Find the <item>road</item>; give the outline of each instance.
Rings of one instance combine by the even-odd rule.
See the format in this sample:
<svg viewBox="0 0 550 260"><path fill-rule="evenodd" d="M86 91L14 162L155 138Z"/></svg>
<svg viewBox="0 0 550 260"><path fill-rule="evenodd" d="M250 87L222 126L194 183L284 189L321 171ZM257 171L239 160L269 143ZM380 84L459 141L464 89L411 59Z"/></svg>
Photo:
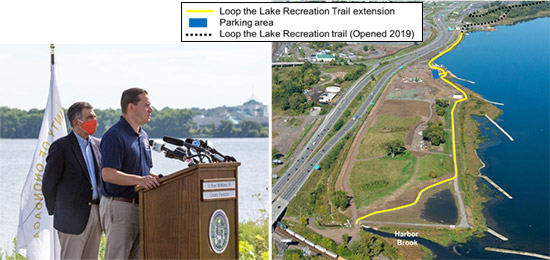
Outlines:
<svg viewBox="0 0 550 260"><path fill-rule="evenodd" d="M313 158L308 158L316 148L362 88L366 86L371 80L370 75L374 75L378 78L380 73L391 67L390 71L383 75L354 116L358 118L364 115L376 96L380 93L385 85L393 75L400 67L419 59L447 45L451 40L453 35L439 18L435 20L437 27L437 35L435 40L384 66L372 69L360 78L343 96L339 102L326 117L323 122L306 145L304 149L298 153L297 160L295 160L284 174L273 186L272 215L272 224L274 224L284 211L292 199L305 183L314 170L314 165L320 163L324 156L352 129L358 120L350 120L327 142ZM440 18L444 11L440 11L434 17Z"/></svg>

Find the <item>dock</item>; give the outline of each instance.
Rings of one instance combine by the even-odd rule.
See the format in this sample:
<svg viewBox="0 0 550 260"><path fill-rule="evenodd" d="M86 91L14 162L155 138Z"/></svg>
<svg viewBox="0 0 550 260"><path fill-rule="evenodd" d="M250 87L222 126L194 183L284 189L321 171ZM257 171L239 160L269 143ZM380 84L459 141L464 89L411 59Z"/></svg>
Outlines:
<svg viewBox="0 0 550 260"><path fill-rule="evenodd" d="M486 115L484 116L491 122L500 130L512 141L514 141L514 140L511 136L510 134L509 134L501 127L494 121L488 116Z"/></svg>
<svg viewBox="0 0 550 260"><path fill-rule="evenodd" d="M452 73L450 70L447 70L448 73L453 77L458 80L466 82L472 84L476 84L476 82L469 80L461 78Z"/></svg>
<svg viewBox="0 0 550 260"><path fill-rule="evenodd" d="M487 176L481 175L479 176L483 178L486 180L498 190L502 193L507 197L510 199L512 199L512 196L510 195L504 190L489 178Z"/></svg>
<svg viewBox="0 0 550 260"><path fill-rule="evenodd" d="M505 105L502 103L492 101L485 99L484 98L485 101L491 104L503 106Z"/></svg>
<svg viewBox="0 0 550 260"><path fill-rule="evenodd" d="M460 78L456 77L454 77L458 80L460 80L471 84L475 84L475 82L470 80Z"/></svg>
<svg viewBox="0 0 550 260"><path fill-rule="evenodd" d="M487 232L504 241L508 241L508 238L504 236L489 228L487 228Z"/></svg>
<svg viewBox="0 0 550 260"><path fill-rule="evenodd" d="M503 253L520 255L529 256L544 259L550 259L550 256L548 256L540 254L527 252L511 250L507 249L503 249L487 247L486 246L485 250L488 251Z"/></svg>
<svg viewBox="0 0 550 260"><path fill-rule="evenodd" d="M504 106L504 104L502 103L492 101L486 100L487 102L492 104L497 105Z"/></svg>
<svg viewBox="0 0 550 260"><path fill-rule="evenodd" d="M480 98L489 103L496 105L504 106L504 105L503 103L491 101L486 99L482 97L480 97Z"/></svg>

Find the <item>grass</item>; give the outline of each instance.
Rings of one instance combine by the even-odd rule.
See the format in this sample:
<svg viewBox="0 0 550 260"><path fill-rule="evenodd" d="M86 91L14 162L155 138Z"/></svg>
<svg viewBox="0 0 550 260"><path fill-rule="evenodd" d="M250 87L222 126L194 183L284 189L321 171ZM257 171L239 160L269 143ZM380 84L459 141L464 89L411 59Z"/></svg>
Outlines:
<svg viewBox="0 0 550 260"><path fill-rule="evenodd" d="M408 182L414 171L417 158L412 156L408 153L394 158L388 157L390 156L364 161L359 161L355 163L351 171L350 182L353 193L354 199L358 208L367 206L379 198L390 195L394 191L400 187L405 183Z"/></svg>
<svg viewBox="0 0 550 260"><path fill-rule="evenodd" d="M445 155L437 154L433 154L420 158L420 162L419 170L417 178L420 181L429 180L433 179L429 174L431 170L436 171L437 177L442 176L446 174L453 173L453 162L451 157Z"/></svg>
<svg viewBox="0 0 550 260"><path fill-rule="evenodd" d="M443 146L443 153L447 154L451 154L452 156L452 132L448 131L446 131L444 132L445 138L445 143L441 144L439 144Z"/></svg>
<svg viewBox="0 0 550 260"><path fill-rule="evenodd" d="M387 154L386 149L384 145L386 142L398 139L405 141L407 134L410 128L418 123L422 119L418 116L414 117L401 117L389 115L379 115L377 124L369 129L363 140L361 140L361 144L358 151L357 159L364 159L377 156L382 156Z"/></svg>

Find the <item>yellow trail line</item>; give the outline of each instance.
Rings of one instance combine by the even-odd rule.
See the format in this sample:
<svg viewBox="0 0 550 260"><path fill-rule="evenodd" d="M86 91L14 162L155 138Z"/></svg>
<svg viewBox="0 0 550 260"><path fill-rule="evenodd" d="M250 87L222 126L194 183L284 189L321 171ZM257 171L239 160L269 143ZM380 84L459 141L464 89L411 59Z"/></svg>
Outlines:
<svg viewBox="0 0 550 260"><path fill-rule="evenodd" d="M211 10L186 10L187 13L212 13L215 11Z"/></svg>
<svg viewBox="0 0 550 260"><path fill-rule="evenodd" d="M457 178L458 174L457 162L456 155L455 132L454 117L454 112L457 104L468 99L466 93L451 82L444 78L448 73L443 69L432 66L431 63L435 60L455 47L462 39L463 33L461 32L457 41L453 45L430 60L428 64L430 68L438 70L440 75L441 79L449 84L461 92L465 97L461 99L454 102L451 112L452 139L452 145L454 168L455 173L453 177L439 182L431 185L421 190L417 196L414 202L405 205L383 210L373 212L361 217L356 220L356 225L361 220L374 215L382 213L389 212L409 207L417 204L421 196L425 191L429 189L453 180Z"/></svg>

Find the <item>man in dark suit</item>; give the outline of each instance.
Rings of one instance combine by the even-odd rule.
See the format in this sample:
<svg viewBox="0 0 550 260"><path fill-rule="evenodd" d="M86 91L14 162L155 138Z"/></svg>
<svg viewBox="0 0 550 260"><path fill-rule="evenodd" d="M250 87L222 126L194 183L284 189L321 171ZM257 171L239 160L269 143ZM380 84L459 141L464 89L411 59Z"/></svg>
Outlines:
<svg viewBox="0 0 550 260"><path fill-rule="evenodd" d="M97 127L97 121L92 105L86 102L76 102L68 110L67 115L73 131L66 136L59 139L52 143L49 149L45 171L42 182L42 188L47 209L49 214L54 216L54 227L58 231L61 247L61 259L98 259L99 247L102 233L99 215L99 203L101 195L100 189L101 179L99 175L101 158L100 147L100 140L92 136Z"/></svg>

